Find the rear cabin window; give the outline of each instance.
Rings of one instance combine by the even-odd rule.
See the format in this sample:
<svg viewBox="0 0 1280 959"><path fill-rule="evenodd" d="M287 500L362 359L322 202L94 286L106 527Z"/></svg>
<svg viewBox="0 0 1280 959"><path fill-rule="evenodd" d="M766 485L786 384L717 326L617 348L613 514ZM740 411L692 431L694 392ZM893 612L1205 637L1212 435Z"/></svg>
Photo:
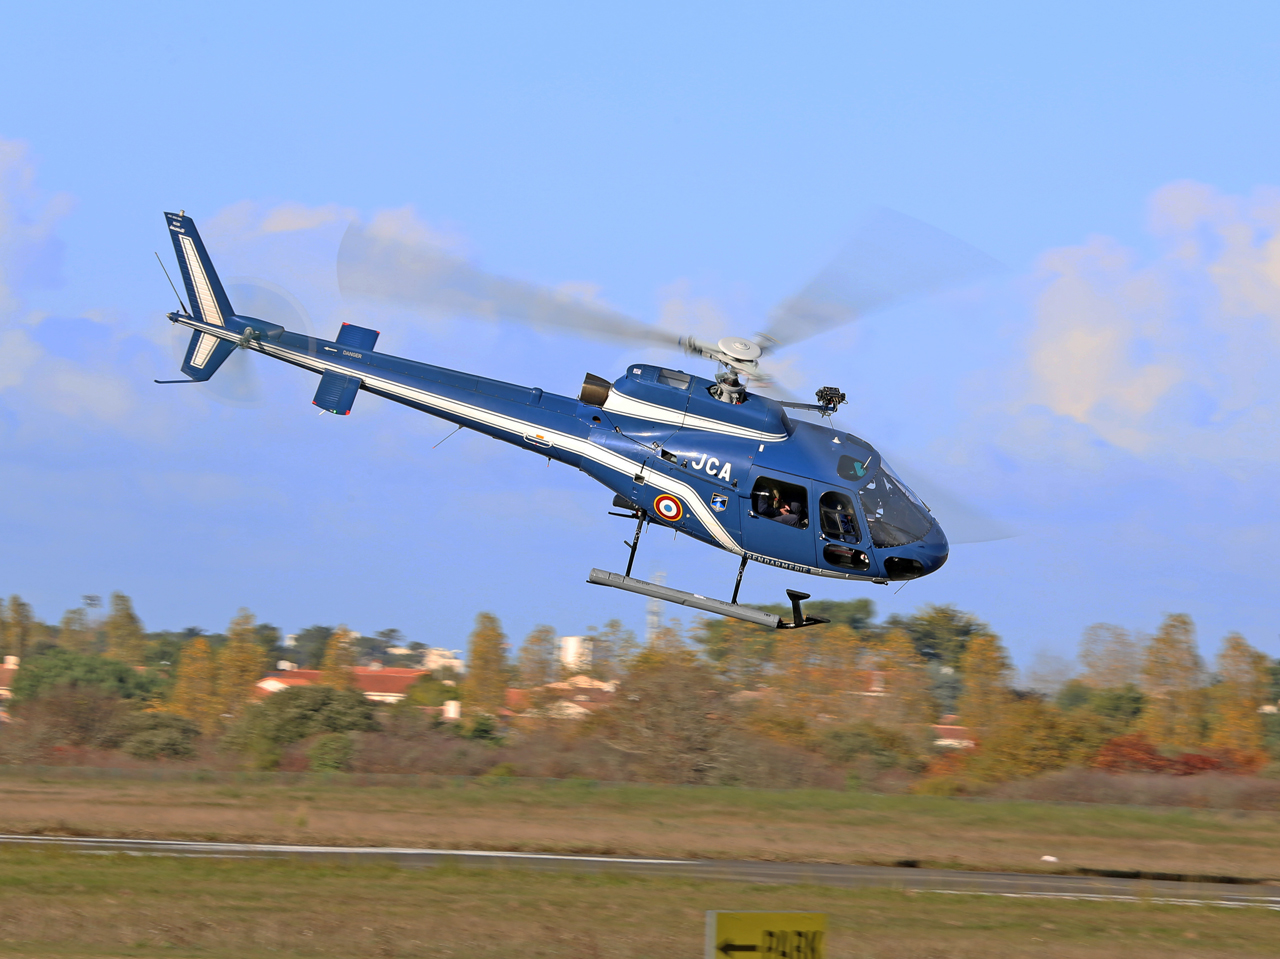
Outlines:
<svg viewBox="0 0 1280 959"><path fill-rule="evenodd" d="M751 499L753 511L759 516L792 527L803 529L808 527L807 489L801 486L766 477L759 477L752 490Z"/></svg>

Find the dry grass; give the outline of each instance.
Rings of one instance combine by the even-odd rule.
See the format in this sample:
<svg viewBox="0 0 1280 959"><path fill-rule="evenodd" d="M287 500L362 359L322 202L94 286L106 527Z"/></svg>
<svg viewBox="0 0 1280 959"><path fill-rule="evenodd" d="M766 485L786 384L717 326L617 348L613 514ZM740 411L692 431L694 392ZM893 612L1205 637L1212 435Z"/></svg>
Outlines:
<svg viewBox="0 0 1280 959"><path fill-rule="evenodd" d="M828 956L868 959L1004 959L1013 957L1158 959L1273 956L1280 917L1268 910L1054 901L715 883L562 873L452 869L409 870L377 865L338 865L294 861L143 858L22 849L0 851L0 951L10 957L313 957L453 957L491 959L515 955L588 959L701 956L703 914L706 909L822 911L830 917Z"/></svg>
<svg viewBox="0 0 1280 959"><path fill-rule="evenodd" d="M187 783L45 781L7 777L0 779L0 828L2 832L488 849L681 857L865 863L891 863L904 859L969 868L1028 871L1046 868L1133 869L1162 872L1272 877L1280 873L1280 814L1056 805L1026 802L969 802L937 798L810 790L771 791L734 788L628 787L594 788L588 784L473 783L432 789L349 785L227 785ZM1059 867L1044 867L1041 855L1057 856Z"/></svg>

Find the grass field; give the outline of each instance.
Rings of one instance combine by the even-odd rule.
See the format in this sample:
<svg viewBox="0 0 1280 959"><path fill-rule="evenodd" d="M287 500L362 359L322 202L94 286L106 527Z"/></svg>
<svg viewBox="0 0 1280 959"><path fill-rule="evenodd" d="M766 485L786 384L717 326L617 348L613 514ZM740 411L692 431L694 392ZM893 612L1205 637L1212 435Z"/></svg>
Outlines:
<svg viewBox="0 0 1280 959"><path fill-rule="evenodd" d="M346 783L302 785L47 780L0 777L0 832L364 845L389 845L653 856L894 864L900 860L965 868L1026 871L1081 868L1120 869L1269 878L1280 875L1280 814L1009 802L969 802L929 797L885 796L854 792L626 786L605 788L573 783L476 782L432 788L356 786ZM1058 866L1043 865L1042 855L1057 856Z"/></svg>
<svg viewBox="0 0 1280 959"><path fill-rule="evenodd" d="M0 951L7 957L345 957L445 957L487 959L533 956L573 959L671 959L702 956L703 913L706 909L822 911L829 915L828 956L861 959L1001 959L1015 957L1154 959L1275 956L1280 915L1270 910L1033 900L789 886L779 887L559 873L352 866L273 860L212 860L90 855L30 849L0 849Z"/></svg>

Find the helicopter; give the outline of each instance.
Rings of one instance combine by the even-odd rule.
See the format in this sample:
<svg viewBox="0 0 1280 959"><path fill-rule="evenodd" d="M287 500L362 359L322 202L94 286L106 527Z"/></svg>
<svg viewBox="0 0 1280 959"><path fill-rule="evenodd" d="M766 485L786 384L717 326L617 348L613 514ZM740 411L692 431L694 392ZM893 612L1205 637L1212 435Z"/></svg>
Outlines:
<svg viewBox="0 0 1280 959"><path fill-rule="evenodd" d="M912 256L895 255L882 222L851 254L861 263L861 279L851 284L848 273L833 265L776 311L768 330L754 338L727 336L712 343L662 330L595 304L481 272L455 256L417 246L352 222L342 242L337 269L342 293L402 306L502 317L675 349L716 363L714 379L652 363L634 363L613 381L588 372L576 397L432 365L375 350L380 331L344 322L330 341L235 311L191 216L164 213L187 297L167 319L192 331L180 369L186 379L154 381L162 384L207 382L236 350L252 351L320 375L312 403L323 412L347 416L363 390L578 469L614 492L612 515L636 520L624 573L592 568L587 581L772 628L799 628L827 621L803 613L801 603L809 594L788 588L792 620L737 602L744 572L750 562L829 579L883 584L917 579L940 570L949 557L949 542L937 518L869 441L833 426L830 418L848 398L836 387L820 387L812 404L784 396L761 362L778 349L912 294L942 289L983 272L993 262L958 241L900 214L891 214L890 226L906 229ZM631 577L642 532L653 523L740 557L731 599L724 601Z"/></svg>

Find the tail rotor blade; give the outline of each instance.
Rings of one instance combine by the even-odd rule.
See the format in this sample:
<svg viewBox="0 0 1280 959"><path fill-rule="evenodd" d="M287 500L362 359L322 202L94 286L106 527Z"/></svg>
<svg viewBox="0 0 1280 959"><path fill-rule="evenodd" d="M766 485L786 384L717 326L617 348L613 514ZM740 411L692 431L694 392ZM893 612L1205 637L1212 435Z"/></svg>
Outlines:
<svg viewBox="0 0 1280 959"><path fill-rule="evenodd" d="M284 326L287 331L313 336L313 329L308 313L299 301L284 288L258 277L238 276L227 279L226 284L231 301L239 315L254 317Z"/></svg>
<svg viewBox="0 0 1280 959"><path fill-rule="evenodd" d="M345 297L369 299L435 316L460 316L516 322L541 329L566 330L595 338L654 346L680 346L680 335L657 328L568 291L551 289L485 272L457 255L423 240L407 239L373 225L354 222L347 229L339 251L337 268L340 289Z"/></svg>
<svg viewBox="0 0 1280 959"><path fill-rule="evenodd" d="M228 278L224 283L230 301L239 315L254 317L278 324L293 332L312 335L311 323L304 307L284 288L257 277L238 276ZM206 396L224 405L240 408L254 408L263 405L264 395L258 368L259 358L250 355L251 351L241 349L229 356L212 378L197 385L197 389ZM180 361L187 347L188 330L175 326L174 350Z"/></svg>

